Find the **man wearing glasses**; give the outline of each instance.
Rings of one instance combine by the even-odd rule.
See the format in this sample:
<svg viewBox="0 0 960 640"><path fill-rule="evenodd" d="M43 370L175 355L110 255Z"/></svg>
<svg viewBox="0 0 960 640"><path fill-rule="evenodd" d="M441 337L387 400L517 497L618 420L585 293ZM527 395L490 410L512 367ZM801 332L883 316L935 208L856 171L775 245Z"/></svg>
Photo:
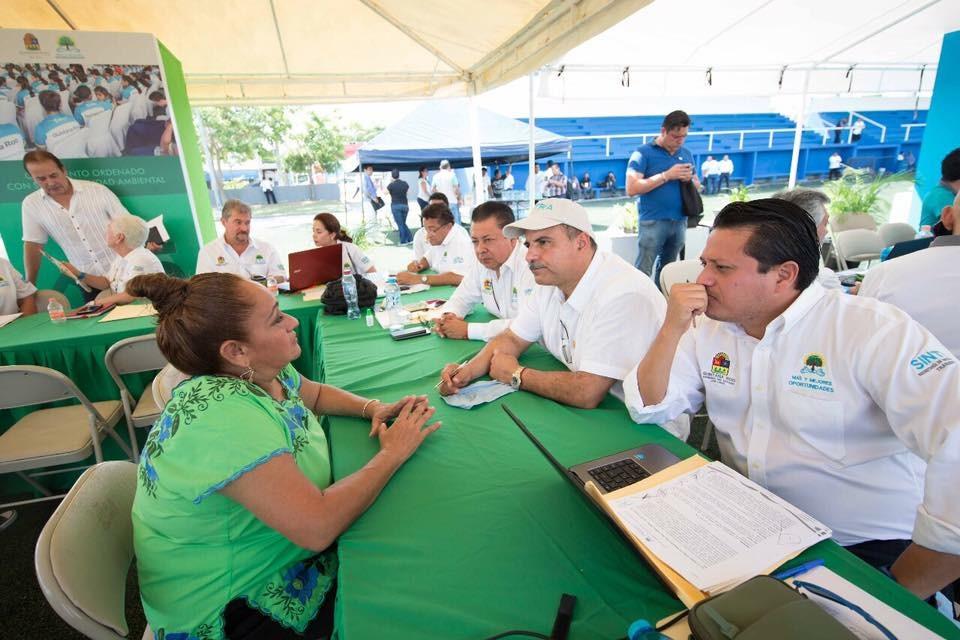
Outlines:
<svg viewBox="0 0 960 640"><path fill-rule="evenodd" d="M566 199L552 198L538 202L528 218L507 225L503 230L506 237L523 237L527 248L526 261L538 285L509 327L495 338L474 358L458 369L457 365L447 365L441 374L440 393L452 394L487 372L494 379L568 405L585 408L596 408L610 390L622 400L621 378L636 363L630 360L645 354L662 324L666 308L665 300L649 278L615 255L598 250L587 212L581 205ZM539 340L569 371L541 371L519 365L518 358L529 346Z"/></svg>
<svg viewBox="0 0 960 640"><path fill-rule="evenodd" d="M397 273L397 284L459 285L461 281L475 260L472 240L464 228L454 223L453 215L448 207L442 204L430 204L422 210L423 229L427 242L423 249L415 242L415 259L408 265L407 270ZM428 268L438 272L434 275L426 275L420 273Z"/></svg>

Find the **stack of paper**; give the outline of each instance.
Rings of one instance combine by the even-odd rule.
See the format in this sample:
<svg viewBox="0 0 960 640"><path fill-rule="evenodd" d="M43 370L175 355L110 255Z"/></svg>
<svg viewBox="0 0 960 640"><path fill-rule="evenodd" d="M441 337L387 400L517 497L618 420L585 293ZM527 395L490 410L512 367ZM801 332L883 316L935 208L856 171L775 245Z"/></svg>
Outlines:
<svg viewBox="0 0 960 640"><path fill-rule="evenodd" d="M0 328L19 318L23 314L19 313L4 315L0 315Z"/></svg>
<svg viewBox="0 0 960 640"><path fill-rule="evenodd" d="M322 284L302 290L303 297L304 301L320 300L321 299L326 288L326 284Z"/></svg>
<svg viewBox="0 0 960 640"><path fill-rule="evenodd" d="M688 607L709 595L725 591L756 575L768 573L805 549L831 536L831 530L805 513L719 462L708 463L699 457L693 457L634 485L603 495L589 482L586 489L623 529Z"/></svg>
<svg viewBox="0 0 960 640"><path fill-rule="evenodd" d="M99 322L107 322L158 315L153 305L149 304L130 304L116 307L106 315L99 320Z"/></svg>

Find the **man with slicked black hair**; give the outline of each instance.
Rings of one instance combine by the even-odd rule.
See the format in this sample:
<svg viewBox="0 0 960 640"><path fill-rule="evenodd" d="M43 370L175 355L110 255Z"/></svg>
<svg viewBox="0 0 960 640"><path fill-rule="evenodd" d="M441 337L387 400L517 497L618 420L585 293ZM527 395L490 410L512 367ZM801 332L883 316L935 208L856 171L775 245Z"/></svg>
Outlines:
<svg viewBox="0 0 960 640"><path fill-rule="evenodd" d="M705 403L715 426L723 462L830 526L836 541L875 567L888 570L899 583L925 599L960 577L960 502L954 497L960 474L960 370L955 357L927 330L894 306L824 289L818 282L818 236L814 220L795 204L778 198L728 204L718 215L700 259L705 267L695 283L675 284L670 292L666 319L645 357L624 379L625 400L632 418L639 423L669 423L683 413L693 414Z"/></svg>

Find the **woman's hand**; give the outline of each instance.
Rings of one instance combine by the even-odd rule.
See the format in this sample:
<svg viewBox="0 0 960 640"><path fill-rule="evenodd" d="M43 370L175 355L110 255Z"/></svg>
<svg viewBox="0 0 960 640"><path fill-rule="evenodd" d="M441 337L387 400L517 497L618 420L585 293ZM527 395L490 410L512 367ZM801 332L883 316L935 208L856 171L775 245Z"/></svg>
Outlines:
<svg viewBox="0 0 960 640"><path fill-rule="evenodd" d="M381 423L377 430L377 435L379 439L382 453L391 457L398 466L407 460L420 445L426 437L435 431L442 425L439 421L428 426L424 426L436 410L427 403L426 398L407 397L402 402L400 410L391 426Z"/></svg>
<svg viewBox="0 0 960 640"><path fill-rule="evenodd" d="M417 403L428 401L426 396L406 396L395 402L389 404L376 401L370 414L371 418L371 424L370 437L374 437L378 432L381 426L386 426L386 422L397 417L407 401L412 400Z"/></svg>

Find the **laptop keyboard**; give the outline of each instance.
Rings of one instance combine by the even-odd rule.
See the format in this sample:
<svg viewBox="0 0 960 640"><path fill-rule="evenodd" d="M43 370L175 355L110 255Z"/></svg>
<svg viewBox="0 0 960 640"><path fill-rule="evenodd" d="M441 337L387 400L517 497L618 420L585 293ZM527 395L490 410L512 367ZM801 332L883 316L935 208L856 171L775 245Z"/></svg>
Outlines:
<svg viewBox="0 0 960 640"><path fill-rule="evenodd" d="M626 458L608 464L590 469L588 473L605 491L610 492L627 486L649 477L650 474L631 458Z"/></svg>

